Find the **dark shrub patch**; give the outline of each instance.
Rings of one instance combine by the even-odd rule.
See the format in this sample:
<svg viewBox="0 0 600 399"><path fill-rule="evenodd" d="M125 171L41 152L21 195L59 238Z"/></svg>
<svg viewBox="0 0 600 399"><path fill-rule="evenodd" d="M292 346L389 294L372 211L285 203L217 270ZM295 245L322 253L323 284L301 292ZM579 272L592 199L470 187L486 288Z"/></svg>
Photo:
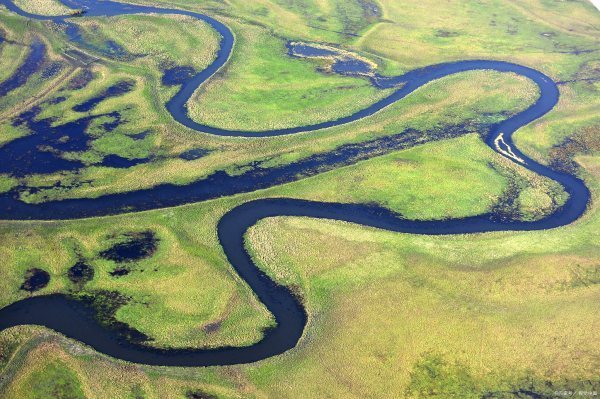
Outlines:
<svg viewBox="0 0 600 399"><path fill-rule="evenodd" d="M359 0L360 5L363 10L363 14L366 19L370 22L372 22L381 17L382 17L382 12L379 6L376 2L368 0Z"/></svg>
<svg viewBox="0 0 600 399"><path fill-rule="evenodd" d="M194 148L196 149L191 149L184 152L179 155L180 158L186 160L195 160L203 157L210 153L210 151L206 149L200 148Z"/></svg>
<svg viewBox="0 0 600 399"><path fill-rule="evenodd" d="M130 262L146 258L152 255L156 251L158 240L152 231L145 231L143 232L139 232L127 233L122 236L122 241L117 243L108 249L99 253L100 257L117 262Z"/></svg>
<svg viewBox="0 0 600 399"><path fill-rule="evenodd" d="M436 37L439 37L446 38L459 36L459 33L455 31L441 30L437 30L435 34Z"/></svg>
<svg viewBox="0 0 600 399"><path fill-rule="evenodd" d="M41 74L42 78L46 79L51 78L55 76L63 69L63 65L59 62L51 62L50 64L49 62L41 72Z"/></svg>
<svg viewBox="0 0 600 399"><path fill-rule="evenodd" d="M562 143L553 147L550 151L550 156L551 160L550 165L554 168L572 174L576 174L578 170L578 165L574 157L579 154L589 154L600 150L600 137L597 133L599 126L592 126L581 130L564 139Z"/></svg>
<svg viewBox="0 0 600 399"><path fill-rule="evenodd" d="M20 288L22 290L30 292L34 292L47 286L50 280L50 274L44 270L37 268L32 268L27 270L24 277L24 281Z"/></svg>
<svg viewBox="0 0 600 399"><path fill-rule="evenodd" d="M109 274L114 277L119 277L127 275L132 271L128 268L122 267L117 267L111 272Z"/></svg>
<svg viewBox="0 0 600 399"><path fill-rule="evenodd" d="M83 69L74 77L70 80L67 86L67 90L79 90L85 87L93 80L94 76L93 72L89 69Z"/></svg>
<svg viewBox="0 0 600 399"><path fill-rule="evenodd" d="M202 329L204 332L209 334L214 333L220 330L222 325L222 321L215 321L217 322L210 323L204 326Z"/></svg>
<svg viewBox="0 0 600 399"><path fill-rule="evenodd" d="M209 394L200 390L195 390L191 391L186 392L186 398L189 399L217 399L217 397L211 394Z"/></svg>
<svg viewBox="0 0 600 399"><path fill-rule="evenodd" d="M93 267L88 264L81 258L77 263L70 268L67 273L69 280L74 283L81 286L93 279L95 273Z"/></svg>

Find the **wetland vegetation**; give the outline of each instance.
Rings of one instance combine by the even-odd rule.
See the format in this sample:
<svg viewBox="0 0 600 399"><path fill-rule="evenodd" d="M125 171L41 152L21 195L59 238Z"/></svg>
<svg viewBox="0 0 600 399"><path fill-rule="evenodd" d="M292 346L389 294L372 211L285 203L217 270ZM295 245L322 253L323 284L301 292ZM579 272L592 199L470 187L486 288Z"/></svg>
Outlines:
<svg viewBox="0 0 600 399"><path fill-rule="evenodd" d="M139 4L191 10L217 18L234 32L236 42L228 63L194 93L188 104L189 115L200 124L250 131L294 127L335 120L370 106L395 89L378 89L368 77L335 73L331 59L291 57L286 43L312 43L369 61L382 79L441 62L483 58L510 61L540 70L558 83L561 98L551 112L519 129L513 137L515 146L532 159L582 178L592 194L585 213L572 224L548 230L436 236L397 233L345 222L301 217L273 217L261 220L245 235L245 248L266 276L291 290L306 308L307 324L299 344L286 353L251 364L218 367L186 368L136 365L102 355L91 348L42 327L20 326L0 331L0 396L10 398L179 398L304 397L523 398L555 397L564 392L600 392L598 331L600 162L598 140L600 129L599 13L588 2L510 1L475 2L311 1L134 1ZM220 219L233 209L250 201L279 197L335 203L370 204L412 220L433 221L488 215L529 223L559 213L570 196L559 183L501 155L483 142L494 126L526 109L538 99L539 89L532 81L516 74L486 70L457 73L429 83L373 115L351 123L292 136L257 139L219 137L190 130L175 122L164 106L189 77L209 67L219 50L219 34L207 23L185 15L81 16L61 22L26 19L0 5L0 86L7 94L0 97L0 193L22 204L48 209L49 219L60 219L58 200L95 198L148 190L171 183L173 193L189 194L191 183L204 180L198 202L171 208L154 202L149 211L69 221L13 221L16 209L4 211L0 228L0 307L45 295L63 294L92 308L99 323L132 341L163 350L253 345L276 324L273 316L231 266L216 234ZM33 14L54 15L80 13L58 1L14 0L17 6ZM241 186L249 177L274 184Z"/></svg>

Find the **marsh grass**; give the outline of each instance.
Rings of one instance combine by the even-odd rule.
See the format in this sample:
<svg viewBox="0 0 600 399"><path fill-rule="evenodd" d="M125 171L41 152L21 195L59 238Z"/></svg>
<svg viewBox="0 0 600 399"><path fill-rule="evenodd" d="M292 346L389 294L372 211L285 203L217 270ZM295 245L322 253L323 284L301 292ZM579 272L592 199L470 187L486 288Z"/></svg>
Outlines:
<svg viewBox="0 0 600 399"><path fill-rule="evenodd" d="M357 397L395 392L402 397L418 391L415 379L429 353L439 359L450 380L439 382L447 393L453 384L466 384L453 365L467 371L479 394L518 386L519 379L528 376L541 383L563 379L582 380L592 377L597 351L594 326L597 321L595 269L598 210L594 205L584 218L571 226L542 232L485 234L432 237L390 233L344 223L297 218L269 218L251 229L247 245L263 269L279 281L298 288L311 316L306 334L297 350L255 365L222 369L189 371L135 367L90 356L90 352L71 349L68 340L59 345L37 345L27 351L31 364L41 364L57 354L78 365L78 376L86 392L126 392L138 383L150 397L176 397L192 387L227 395L292 397L299 393ZM139 263L125 280L110 278L111 262L92 261L97 274L87 286L89 290L103 288L126 293L135 299L116 315L157 338L154 344L167 346L220 344L224 342L246 342L260 335L260 326L268 325L268 317L228 267L217 245L214 227L220 216L234 205L257 197L290 195L295 184L234 198L170 209L86 221L39 223L2 223L3 257L11 267L3 269L3 301L9 302L23 295L14 290L20 272L34 262L43 262L52 273L51 284L39 294L68 290L66 271L75 261L74 242L90 260L102 249L107 234L150 228L161 236L157 254ZM598 192L597 178L600 167L596 157L588 156L582 160L595 197ZM212 339L200 332L205 325L228 320ZM23 386L20 377L12 380L7 395ZM19 375L28 376L32 367L18 367ZM229 381L242 381L236 395ZM37 336L38 332L24 329L25 338Z"/></svg>
<svg viewBox="0 0 600 399"><path fill-rule="evenodd" d="M356 227L351 224L304 219L276 218L262 221L250 231L247 245L269 274L289 285L300 287L312 318L303 344L296 352L251 369L252 379L273 396L290 397L301 390L307 395L329 395L333 397L386 397L390 392L399 397L432 397L447 398L482 397L484 392L518 391L520 379L532 378L536 393L545 386L587 386L592 392L599 384L594 375L599 350L594 326L598 323L596 300L599 288L593 277L600 248L595 244L598 215L595 207L584 220L571 227L546 232L489 234L438 238L397 234ZM430 355L442 359L449 369L432 370L437 377L430 381L418 380L419 369ZM271 384L282 377L285 369L286 384ZM586 283L577 284L581 275Z"/></svg>
<svg viewBox="0 0 600 399"><path fill-rule="evenodd" d="M156 161L126 169L115 170L111 168L90 167L71 177L83 183L68 190L60 188L43 189L32 195L24 194L21 198L30 202L72 197L94 197L108 193L146 188L167 181L183 184L199 179L217 170L227 170L231 173L238 173L237 169L256 160L264 160L261 167L268 167L291 162L314 154L330 151L345 143L359 142L400 132L407 129L423 131L448 124L484 124L499 121L524 108L533 101L537 93L533 84L514 75L483 71L450 77L431 83L407 98L383 110L369 119L313 133L281 138L251 140L243 139L226 140L194 134L179 137L168 128L154 127L153 132L158 133L147 139L159 147L146 142L138 143L140 149L159 155L174 155L196 146L217 150L195 161L190 161L164 156ZM137 133L144 130L144 123L156 116L140 119L134 111L122 111L129 122L97 142L122 142L128 139L108 139L116 134ZM108 100L92 112L98 115L109 111L118 104L125 104L129 101L136 101L142 82L137 82L135 92ZM63 173L27 178L27 184L32 187L51 186L59 180L69 180ZM118 74L113 80L89 88L95 93L126 76ZM78 94L78 100L67 100L64 104L69 107L94 95L88 93L85 98ZM506 89L513 93L510 97L503 94ZM106 153L115 149L103 148ZM49 110L44 116L55 112ZM140 109L145 105L138 102ZM100 144L93 143L92 148Z"/></svg>
<svg viewBox="0 0 600 399"><path fill-rule="evenodd" d="M9 123L2 123L0 133L0 147L6 143L23 136L27 135L30 131L28 129L21 126L14 126Z"/></svg>
<svg viewBox="0 0 600 399"><path fill-rule="evenodd" d="M160 73L165 67L177 65L184 66L191 66L198 70L206 68L216 55L218 47L218 35L207 24L192 17L177 15L157 15L150 14L146 15L121 16L83 19L76 22L83 28L83 34L87 41L100 47L104 45L107 40L111 40L124 48L130 55L134 64L144 65L149 72Z"/></svg>
<svg viewBox="0 0 600 399"><path fill-rule="evenodd" d="M597 152L575 155L579 172L593 192L589 211L578 221L562 228L536 232L513 232L435 237L391 233L337 222L296 218L275 218L262 221L248 233L246 246L264 271L300 293L309 312L309 325L297 349L253 365L195 369L144 367L108 359L79 344L41 328L21 327L0 332L1 397L32 397L35 381L50 381L39 392L62 380L88 398L180 398L193 391L221 397L442 397L518 397L523 386L545 394L549 388L598 390L598 323L599 194L600 164ZM216 239L215 224L228 209L248 200L276 195L335 201L375 201L407 215L425 219L475 214L487 211L515 175L525 184L518 202L525 215L547 212L550 199L562 199L556 187L517 168L509 169L473 135L398 152L280 187L204 203L128 215L67 222L0 222L0 307L26 297L19 289L25 270L40 266L52 275L49 285L34 295L74 290L67 272L83 255L96 272L84 290L113 290L132 298L115 316L156 339L153 345L167 347L239 345L255 342L272 319L227 263ZM354 1L212 1L174 0L167 4L194 9L208 8L237 21L241 44L244 30L261 32L266 43L235 50L263 56L275 66L289 65L279 50L283 38L334 44L370 57L390 74L452 59L489 58L510 60L533 66L566 83L560 85L561 98L556 110L516 133L517 145L540 160L548 160L552 147L574 132L597 127L598 83L578 80L594 72L594 52L580 52L596 45L598 17L586 2L405 2L379 1L383 16L367 25L355 25ZM176 89L161 87L154 57L200 66L214 54L209 31L192 22L181 33L187 43L196 40L206 59L168 42L155 46L149 36L130 41L143 26L162 34L170 26L168 17L123 17L121 26L111 25L111 19L92 21L109 38L119 41L133 53L152 53L127 64L106 58L93 67L98 76L87 89L69 92L64 107L46 107L43 116L58 116L62 122L82 116L65 110L107 88L113 77L137 79L136 92L102 103L93 113L121 110L129 122L114 133L127 136L153 126L153 151L172 156L198 146L216 151L195 161L168 159L120 171L90 166L77 175L32 176L25 182L33 186L89 178L93 182L68 191L51 190L26 198L33 202L51 198L88 197L151 186L166 181L187 183L218 169L235 170L257 159L266 166L286 163L348 143L356 143L413 128L421 131L450 124L494 123L531 104L537 94L531 83L510 75L487 72L465 73L434 82L367 120L311 134L265 140L221 139L189 131L173 124L161 105ZM118 279L109 275L116 263L97 258L109 235L145 229L156 231L161 240L156 254L131 266L131 274ZM59 33L42 24L24 22L2 10L0 20L11 38L27 44L26 31L41 33L56 55L65 44ZM95 151L117 151L124 138L105 138L97 129L91 134L100 141ZM300 97L299 77L318 76L314 64L303 62L289 92ZM18 51L2 44L2 72L16 68ZM26 133L1 126L2 142ZM37 82L18 95L30 95L50 82ZM269 67L253 57L247 63L258 70ZM5 188L14 182L2 177Z"/></svg>
<svg viewBox="0 0 600 399"><path fill-rule="evenodd" d="M320 63L306 59L289 57L285 39L273 36L268 30L258 26L244 25L231 21L231 25L236 35L236 47L231 59L223 72L200 88L191 99L188 108L193 119L204 124L228 129L251 130L265 130L313 124L349 115L390 94L391 90L379 90L371 86L369 80L351 77L345 77L329 73L319 72Z"/></svg>
<svg viewBox="0 0 600 399"><path fill-rule="evenodd" d="M0 34L4 40L0 45L0 60L2 67L0 70L0 82L11 76L26 57L28 51L27 47L17 42L7 41L11 40L10 36L3 34L7 31L0 29Z"/></svg>
<svg viewBox="0 0 600 399"><path fill-rule="evenodd" d="M66 6L58 0L15 0L14 2L18 7L27 12L32 14L53 16L77 14L79 10L72 9Z"/></svg>
<svg viewBox="0 0 600 399"><path fill-rule="evenodd" d="M464 137L420 146L411 150L398 152L361 162L353 166L341 168L302 181L291 187L287 195L328 201L362 203L373 202L399 213L410 219L426 219L435 220L470 216L491 212L511 182L518 176L521 180L521 209L515 210L526 218L535 218L534 213L548 214L564 201L565 197L559 185L547 179L541 178L521 167L507 161L484 144L476 133ZM491 169L490 164L498 164L497 170Z"/></svg>
<svg viewBox="0 0 600 399"><path fill-rule="evenodd" d="M250 230L247 246L262 268L280 282L297 288L303 297L310 316L307 333L299 347L289 353L252 366L238 368L247 390L269 391L269 396L294 396L300 389L311 395L321 391L334 396L350 392L350 396L404 391L410 384L412 370L430 351L451 364L463 364L481 389L496 390L530 372L541 381L554 381L561 377L588 378L599 349L593 346L597 313L593 300L599 288L594 277L598 215L595 205L581 220L571 226L542 232L485 234L432 237L390 233L344 223L297 218L275 218L264 220ZM117 317L155 338L154 345L165 347L202 346L253 342L270 318L228 266L218 246L214 228L220 216L234 205L258 197L292 195L294 185L302 192L301 181L276 189L199 204L137 214L68 222L2 224L2 256L10 266L3 271L3 300L5 304L23 296L15 288L23 271L33 263L46 265L52 276L50 285L38 293L63 292L71 287L66 271L76 260L74 247L95 266L96 276L85 287L91 292L100 289L120 291L134 299L117 313ZM156 231L161 241L155 255L136 264L128 276L116 280L109 275L115 264L97 259L107 236L140 229ZM595 197L599 189L595 181L600 170L596 157L588 156L582 160ZM178 384L159 387L155 381L146 386L153 392L179 392ZM99 361L75 354L78 363L91 367ZM123 383L111 389L124 389L134 377L123 375ZM87 387L97 387L108 379L100 378L93 382L86 380ZM458 144L447 142L445 153L452 154ZM288 384L275 384L285 369ZM222 327L216 332L204 327L217 323ZM403 152L407 158L425 146ZM354 381L350 388L338 382L347 379ZM311 384L318 375L325 385ZM456 139L467 143L473 136ZM139 375L156 372L151 367ZM234 378L227 371L223 378Z"/></svg>
<svg viewBox="0 0 600 399"><path fill-rule="evenodd" d="M4 193L9 191L18 184L18 180L10 176L4 175L0 175L0 193Z"/></svg>

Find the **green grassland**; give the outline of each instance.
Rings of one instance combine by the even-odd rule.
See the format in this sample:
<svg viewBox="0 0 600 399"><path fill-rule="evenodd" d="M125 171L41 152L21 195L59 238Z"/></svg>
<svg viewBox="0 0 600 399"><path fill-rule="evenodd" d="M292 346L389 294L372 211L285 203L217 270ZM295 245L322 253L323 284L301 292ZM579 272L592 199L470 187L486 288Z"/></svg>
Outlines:
<svg viewBox="0 0 600 399"><path fill-rule="evenodd" d="M558 183L537 176L522 167L509 162L483 144L476 133L465 137L421 146L410 150L398 152L361 162L354 167L341 168L301 181L290 190L285 195L331 202L360 203L372 202L399 213L410 219L435 220L471 216L489 212L500 202L509 184L522 184L514 211L525 219L531 219L553 212L567 197ZM530 197L535 198L533 206L529 207Z"/></svg>
<svg viewBox="0 0 600 399"><path fill-rule="evenodd" d="M188 131L172 122L163 105L176 89L160 85L161 66L186 65L200 69L213 59L216 36L202 23L179 17L129 16L116 18L76 19L84 28L84 36L93 41L113 40L133 54L142 55L128 60L108 59L92 49L83 49L103 60L92 65L96 78L85 90L60 92L68 97L66 102L48 107L40 117L58 117L57 124L83 116L68 108L93 96L120 79L136 80L136 89L127 95L105 101L89 114L96 115L120 109L128 122L103 138L101 130L92 132L93 142L89 151L64 156L68 158L81 159L90 165L82 173L28 178L22 185L35 188L36 194L22 193L23 200L36 202L48 199L91 196L150 187L165 182L183 183L203 177L215 170L234 169L254 161L275 158L284 162L298 156L332 149L331 140L341 143L360 140L356 134L368 126L371 134L397 133L396 127L407 126L421 130L434 125L443 126L465 116L514 111L526 103L520 96L533 99L533 93L524 93L532 86L527 84L510 90L505 83L481 73L476 80L469 73L450 78L453 82L464 80L465 90L490 92L495 80L498 95L484 102L490 107L476 112L458 110L452 115L452 108L427 99L432 108L443 112L424 112L414 123L382 124L376 131L375 119L308 135L259 141L216 138ZM318 37L315 32L326 35L327 31L307 29L306 34L293 36L282 27L270 25L254 14L242 12L243 6L237 3L226 10L217 10L234 30L237 42L232 60L216 79L201 88L189 105L191 112L204 122L225 127L254 128L295 125L301 115L307 123L338 117L368 104L382 94L367 86L366 80L324 74L317 71L315 62L290 58L286 55L282 37L318 41L327 40L371 58L385 69L384 59L365 50L363 40L346 35ZM541 127L524 142L522 133L517 136L519 145L538 158L543 159L538 149L533 148L538 136L549 141L549 147L558 144L575 129L593 125L598 105L595 82L580 81L564 84L560 106L560 117L549 116L527 128ZM571 54L562 50L547 50L551 57L561 59L562 64L576 65L557 78L575 78L593 67L593 53ZM93 164L113 153L130 158L152 157L154 161L124 171L98 167ZM177 153L199 146L214 151L207 157L191 162L184 162L176 158ZM407 99L383 114L388 121L407 121L406 115L398 112L396 107L411 107L411 115L421 109ZM510 43L519 38L533 42L548 40L544 35L519 32L504 37ZM151 134L140 149L128 136L150 129ZM1 136L4 142L20 135L5 122ZM466 94L457 88L448 88L446 93L462 102ZM361 34L363 39L373 34L387 22L380 21ZM413 66L452 59L436 55ZM156 42L155 37L178 37L180 44L169 42ZM61 179L61 189L37 189L53 185ZM172 25L181 30L175 35L166 35ZM331 15L337 15L336 6L318 6L330 10ZM578 39L592 43L585 35L572 34ZM278 96L265 96L265 86ZM485 57L479 54L462 53L471 58ZM266 8L273 10L285 8L284 4ZM541 21L539 31L545 33L546 24ZM437 44L424 41L424 49L428 48ZM243 23L249 19L264 26ZM501 54L492 58L514 59ZM471 108L479 104L465 101ZM226 109L232 101L239 105ZM308 80L315 86L303 87ZM526 63L525 58L513 60ZM190 45L195 51L185 51ZM219 120L209 120L218 114Z"/></svg>
<svg viewBox="0 0 600 399"><path fill-rule="evenodd" d="M24 46L8 40L12 40L8 35L4 35L5 31L1 29L2 36L4 40L0 45L0 53L2 61L2 68L0 71L0 81L3 81L12 75L18 67L23 61L27 53L27 48Z"/></svg>
<svg viewBox="0 0 600 399"><path fill-rule="evenodd" d="M292 162L315 154L328 152L346 143L359 142L400 132L409 128L421 131L436 129L447 124L473 124L494 122L505 118L504 112L513 113L525 108L537 96L533 84L512 75L488 72L475 72L466 75L484 77L488 83L483 87L476 81L457 76L445 78L422 89L409 98L387 108L372 118L351 124L353 129L343 126L312 134L310 140L303 134L297 136L255 140L235 139L217 148L218 139L196 134L185 136L186 142L178 151L198 147L218 150L196 161L186 161L172 157L165 157L159 162L144 164L124 170L116 170L109 168L91 167L71 177L76 181L84 183L68 191L55 188L41 190L32 195L22 194L25 201L36 202L52 199L79 197L93 197L108 193L151 187L162 182L172 182L183 184L203 177L217 170L227 170L232 173L256 160L263 161L265 167ZM51 186L58 181L68 181L64 174L28 177L27 184L33 187L39 186L44 187ZM516 95L509 97L505 96L503 92L509 86ZM443 109L443 113L435 114L434 109ZM157 153L162 153L157 149L153 149ZM161 142L166 140L160 137Z"/></svg>
<svg viewBox="0 0 600 399"><path fill-rule="evenodd" d="M302 59L287 57L286 39L276 37L268 30L260 26L236 24L230 24L236 34L236 49L228 65L218 78L213 79L196 92L190 103L189 111L193 119L208 125L232 129L256 131L313 124L349 115L390 94L392 90L377 90L366 80L315 72L318 64Z"/></svg>
<svg viewBox="0 0 600 399"><path fill-rule="evenodd" d="M58 0L15 0L15 4L23 10L32 14L53 16L62 15L69 15L75 13L76 11L66 6Z"/></svg>
<svg viewBox="0 0 600 399"><path fill-rule="evenodd" d="M516 133L516 144L534 158L550 164L564 138L577 137L584 145L575 151L579 174L592 190L592 202L584 217L571 225L546 231L433 237L390 233L346 223L299 218L271 218L251 228L246 241L248 250L265 272L299 292L309 313L309 324L299 346L285 354L250 365L188 369L132 365L103 356L86 347L40 327L20 327L0 332L0 396L8 398L249 398L296 397L523 398L529 390L552 398L562 390L600 391L599 281L600 177L598 52L597 47L600 16L587 2L515 1L377 1L380 16L368 15L370 1L308 0L150 1L143 3L205 11L231 26L237 38L232 59L216 78L199 89L188 106L194 119L215 126L246 129L291 126L336 118L366 106L381 96L365 80L320 73L316 62L286 56L286 39L328 43L367 57L390 75L433 63L461 59L488 58L508 60L537 68L561 82L558 108ZM19 180L0 175L0 193L18 184L42 190L20 193L25 201L87 197L151 187L164 182L189 183L220 169L237 174L255 160L263 167L286 164L351 143L358 143L412 129L422 132L464 124L467 135L391 153L266 190L175 208L69 222L0 222L0 307L30 295L19 289L26 269L38 267L50 272L51 283L33 296L59 292L83 296L114 292L129 298L113 317L154 338L150 345L173 348L247 345L257 341L274 320L229 266L216 238L216 223L229 209L251 199L280 196L342 202L377 203L410 218L427 220L483 214L501 203L511 185L518 185L517 200L511 212L526 220L552 213L566 197L557 185L503 159L482 143L477 125L500 121L533 103L538 95L534 84L515 75L484 71L463 73L435 81L366 120L313 133L270 139L220 138L190 131L173 122L163 106L177 88L161 85L162 69L177 66L206 67L214 57L218 36L203 23L182 17L144 16L76 19L90 45L79 49L99 59L90 66L74 65L62 55L69 48L62 33L51 23L24 22L0 8L0 27L13 42L0 44L0 81L17 68L34 36L48 43L50 59L66 64L62 73L91 69L95 78L82 90L69 89L65 75L49 81L35 78L0 102L0 146L28 132L10 125L10 118L23 109L58 95L67 97L63 104L44 105L40 117L56 117L55 125L118 110L126 121L113 132L103 131L100 120L91 124L89 151L63 155L89 163L80 173L29 176ZM99 256L115 234L153 230L160 241L153 256L130 264L131 273L119 278L110 274L118 265ZM123 79L136 82L132 92L104 101L87 114L70 109ZM96 164L109 153L132 158L154 157L153 161L127 169L102 168ZM82 257L96 270L93 280L77 286L67 278L68 269ZM213 151L199 160L185 161L176 156L194 147ZM119 58L104 54L106 39L121 45L130 56ZM132 135L151 130L144 140L132 140ZM19 99L36 97L35 101L21 106ZM48 188L60 180L67 188Z"/></svg>
<svg viewBox="0 0 600 399"><path fill-rule="evenodd" d="M147 217L126 222L130 217L103 218L71 223L8 223L3 231L4 244L0 251L12 266L2 284L4 295L1 300L6 304L27 295L18 289L25 270L40 264L51 272L53 279L46 292L68 292L76 287L67 280L66 270L82 255L95 268L97 277L84 288L91 291L117 291L133 298L133 303L121 309L117 316L155 339L154 346L181 346L252 342L260 332L252 330L269 325L263 309L254 316L254 309L262 309L259 304L247 304L238 298L250 296L243 285L237 287L240 293L225 295L237 286L216 242L215 229L217 219L231 205L231 201L212 202L192 212L192 216L181 216L170 211L144 213ZM397 152L267 191L261 194L333 201L376 201L405 216L423 219L468 216L488 212L508 182L500 172L485 166L492 161L499 162L498 156L480 143L476 134L438 144L429 144L410 150ZM109 274L116 266L114 262L101 259L98 254L107 247L107 237L123 232L154 230L160 239L158 251L152 258L136 263L130 275L116 278ZM470 198L458 198L458 193L436 197L436 207L424 213L423 206L432 200L422 196L431 194L425 188L429 185L459 186L466 181L493 181L497 183L473 189ZM224 316L238 327L223 329L208 336L198 326L212 323ZM356 192L352 198L343 190L330 190L322 181L336 181ZM392 180L395 184L383 187L378 182L395 169L400 177ZM542 187L535 186L533 178L526 185L542 196L547 194ZM245 195L233 200L236 204L255 195ZM361 176L369 176L369 180L358 184ZM427 185L415 184L425 178ZM215 275L215 269L220 270L221 276ZM25 240L17 238L23 234L27 236ZM427 169L436 163L442 166ZM170 320L167 326L159 321ZM176 281L188 281L185 286ZM199 219L197 215L208 213ZM262 323L256 320L262 315Z"/></svg>
<svg viewBox="0 0 600 399"><path fill-rule="evenodd" d="M9 126L10 119L16 116L23 110L38 104L44 99L54 94L62 83L70 78L76 72L77 67L69 63L61 56L60 43L47 25L37 23L25 22L23 18L8 15L0 9L0 28L8 40L2 44L2 52L6 51L6 56L1 56L2 74L3 80L11 76L26 58L29 51L29 45L35 39L40 40L46 45L47 51L46 61L40 70L33 74L23 86L19 87L0 99L0 126L2 126L2 132L6 129L10 130ZM47 67L53 64L59 66L58 73L42 76ZM7 141L6 135L0 132L0 143ZM14 60L11 56L15 56Z"/></svg>
<svg viewBox="0 0 600 399"><path fill-rule="evenodd" d="M297 397L300 391L350 397L385 396L385 392L407 393L419 378L413 374L422 363L432 362L450 373L438 397L465 397L447 394L455 383L468 384L468 398L485 392L518 389L522 380L536 383L593 380L600 348L595 346L598 286L597 264L598 212L595 204L581 221L564 228L532 233L499 233L443 237L430 237L387 233L343 223L296 218L266 219L250 231L247 245L262 267L282 283L298 287L310 314L309 328L299 347L282 356L244 367L167 371L146 367L132 367L96 355L72 343L29 328L15 329L24 337L22 355L10 357L8 368L15 362L49 362L57 356L70 359L78 373L91 397L117 373L119 382L106 391L124 398L133 385L144 384L147 397L181 397L188 386L230 397ZM214 228L221 215L236 204L258 197L285 195L312 198L346 199L344 192L337 197L317 189L319 176L257 193L188 206L129 215L71 222L33 223L3 223L3 255L10 267L3 271L3 301L7 303L26 295L18 290L24 270L35 265L51 272L51 284L39 294L74 290L66 278L66 269L75 263L74 248L92 262L97 274L83 291L115 290L133 298L116 316L155 338L154 345L178 347L195 343L201 346L251 342L260 336L260 329L269 324L269 317L230 270L218 246ZM156 231L161 241L156 255L135 265L131 274L117 279L107 274L115 265L97 258L108 235L122 231L150 230ZM465 155L481 152L470 135L456 143L430 144L387 157L388 165L423 152L419 162L430 165L433 159L454 155L459 147L475 144ZM590 156L580 158L585 174L597 197L598 159ZM435 168L430 181L458 185L464 178ZM423 203L409 201L396 209L402 213L418 215ZM369 167L361 164L334 172L350 177ZM442 196L437 199L443 209L456 209L454 197ZM89 376L96 367L109 369L106 379ZM201 327L217 322L222 325L219 331L206 334ZM470 174L478 170L470 159L459 157ZM422 188L407 186L408 194L417 198ZM503 178L483 170L481 177L491 180ZM17 375L27 378L29 367L18 367ZM314 195L306 195L304 187L311 181ZM364 162L376 167L384 158ZM31 338L44 342L27 348ZM6 392L20 387L16 381ZM39 351L52 354L40 359ZM474 196L490 196L491 190ZM436 148L428 155L427 147Z"/></svg>
<svg viewBox="0 0 600 399"><path fill-rule="evenodd" d="M318 42L334 43L369 57L379 65L381 70L391 75L438 62L467 59L498 59L516 62L542 70L561 83L562 98L557 110L522 130L516 137L518 145L539 159L543 159L548 148L561 143L576 128L598 124L598 66L597 39L599 34L597 9L587 1L559 2L540 0L530 0L526 2L490 0L483 2L465 2L454 0L441 3L437 1L405 2L377 1L381 16L377 18L365 18L365 12L349 11L359 5L367 8L369 1L306 0L302 1L262 0L257 2L230 1L227 5L214 1L198 3L192 0L178 0L170 3L189 9L208 10L266 26L283 36L293 39ZM360 26L365 19L371 22L368 26L353 30L342 29L344 25ZM150 0L143 3L161 4L161 0ZM526 133L537 127L536 134Z"/></svg>

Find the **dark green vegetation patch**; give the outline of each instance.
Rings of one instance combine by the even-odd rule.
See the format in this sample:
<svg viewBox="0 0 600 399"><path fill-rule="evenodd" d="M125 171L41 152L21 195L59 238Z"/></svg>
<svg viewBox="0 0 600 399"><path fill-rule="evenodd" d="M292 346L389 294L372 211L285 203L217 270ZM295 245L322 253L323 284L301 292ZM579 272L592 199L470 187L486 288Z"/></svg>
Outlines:
<svg viewBox="0 0 600 399"><path fill-rule="evenodd" d="M47 364L41 369L36 371L30 375L27 382L30 389L27 399L86 399L81 386L80 381L78 380L76 372L71 369L63 362L56 360Z"/></svg>
<svg viewBox="0 0 600 399"><path fill-rule="evenodd" d="M91 265L87 263L85 259L81 258L72 266L68 270L67 275L70 281L77 285L79 287L81 287L93 279L95 273L94 269Z"/></svg>
<svg viewBox="0 0 600 399"><path fill-rule="evenodd" d="M109 248L99 253L99 257L119 263L126 262L131 262L141 260L150 257L156 251L159 240L152 231L145 231L141 232L134 232L126 233L111 237L110 239L118 242Z"/></svg>
<svg viewBox="0 0 600 399"><path fill-rule="evenodd" d="M39 290L47 286L50 280L50 276L48 272L42 269L38 268L32 268L25 271L24 281L20 288L22 290L29 292L34 292Z"/></svg>

